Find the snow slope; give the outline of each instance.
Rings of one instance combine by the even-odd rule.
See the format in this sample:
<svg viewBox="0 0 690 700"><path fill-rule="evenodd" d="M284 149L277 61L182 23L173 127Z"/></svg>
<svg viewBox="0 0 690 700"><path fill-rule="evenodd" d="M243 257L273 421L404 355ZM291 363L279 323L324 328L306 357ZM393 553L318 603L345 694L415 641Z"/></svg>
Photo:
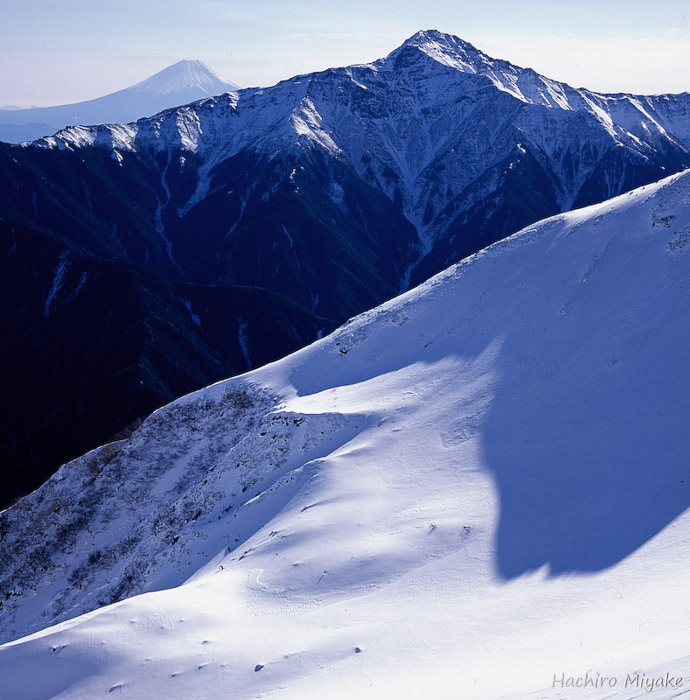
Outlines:
<svg viewBox="0 0 690 700"><path fill-rule="evenodd" d="M690 687L688 561L690 546L688 471L690 400L689 346L690 170L603 203L540 222L454 266L417 288L351 321L333 334L280 361L188 396L154 413L130 439L101 448L63 467L48 483L1 515L3 591L0 698L194 697L609 698L648 698L648 679L681 684L654 688L653 697L676 698ZM560 688L558 679L602 680L607 687Z"/></svg>
<svg viewBox="0 0 690 700"><path fill-rule="evenodd" d="M206 97L236 90L238 86L222 79L201 61L183 60L130 87L102 97L82 102L52 107L23 109L0 109L0 140L11 142L29 141L51 134L70 125L81 124L126 123L183 104Z"/></svg>

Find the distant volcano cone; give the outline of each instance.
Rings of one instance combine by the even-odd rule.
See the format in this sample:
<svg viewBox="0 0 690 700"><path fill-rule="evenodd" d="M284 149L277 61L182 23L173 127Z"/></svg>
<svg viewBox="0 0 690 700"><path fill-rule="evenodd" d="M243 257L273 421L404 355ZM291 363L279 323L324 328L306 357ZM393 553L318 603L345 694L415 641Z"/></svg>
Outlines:
<svg viewBox="0 0 690 700"><path fill-rule="evenodd" d="M13 142L29 141L54 133L67 126L112 123L127 123L162 111L207 97L237 90L237 85L221 78L205 64L197 60L182 60L130 87L92 100L53 107L24 109L0 109L0 141Z"/></svg>

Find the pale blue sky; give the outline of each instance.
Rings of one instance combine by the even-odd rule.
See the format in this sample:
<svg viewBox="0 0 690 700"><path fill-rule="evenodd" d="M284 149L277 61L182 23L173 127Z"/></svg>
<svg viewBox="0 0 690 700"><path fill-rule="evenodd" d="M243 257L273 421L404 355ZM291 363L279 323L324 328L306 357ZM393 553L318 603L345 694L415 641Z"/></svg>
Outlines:
<svg viewBox="0 0 690 700"><path fill-rule="evenodd" d="M436 29L458 35L494 57L504 58L570 84L598 90L649 93L690 91L690 3L686 0L575 0L563 1L527 0L406 0L373 2L344 0L336 5L307 0L286 3L271 0L2 0L2 22L0 26L0 105L50 105L93 98L130 85L181 59L200 59L224 77L243 86L267 85L296 74L335 66L366 62L382 57L419 29Z"/></svg>

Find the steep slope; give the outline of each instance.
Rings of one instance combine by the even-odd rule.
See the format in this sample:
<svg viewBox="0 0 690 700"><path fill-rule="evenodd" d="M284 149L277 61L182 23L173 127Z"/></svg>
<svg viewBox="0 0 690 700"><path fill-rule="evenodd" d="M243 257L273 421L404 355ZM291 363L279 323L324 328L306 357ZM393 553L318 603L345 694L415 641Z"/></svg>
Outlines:
<svg viewBox="0 0 690 700"><path fill-rule="evenodd" d="M171 281L139 265L88 253L84 248L33 227L1 222L3 259L0 292L3 300L0 324L7 334L0 350L0 361L6 370L2 393L13 398L0 406L0 443L3 463L0 472L0 502L5 504L39 486L54 470L54 466L77 456L82 451L105 442L164 403L201 386L277 358L306 344L322 331L335 326L331 320L319 318L291 300L264 289L229 284L210 286Z"/></svg>
<svg viewBox="0 0 690 700"><path fill-rule="evenodd" d="M7 640L65 619L64 623L0 648L0 696L92 698L114 691L126 697L334 697L574 697L566 678L615 678L615 683L586 689L587 697L647 698L646 678L689 677L687 563L690 538L687 423L690 416L689 332L690 170L618 198L540 222L454 266L421 286L353 320L326 338L278 362L180 399L150 416L132 436L65 465L49 482L2 514L3 634ZM678 697L678 686L655 687L655 697ZM42 676L28 687L28 672L40 665ZM120 599L100 611L68 619Z"/></svg>
<svg viewBox="0 0 690 700"><path fill-rule="evenodd" d="M125 125L73 127L23 147L0 146L0 216L6 231L35 228L99 258L143 267L162 280L161 290L188 284L208 288L254 287L288 300L299 308L299 331L280 321L288 336L274 339L272 360L294 349L296 339L309 343L323 330L383 301L458 260L542 217L600 200L690 166L690 96L601 95L562 84L506 62L495 60L458 38L432 31L418 33L381 61L297 77L266 89L247 89L213 97ZM39 316L49 297L61 253L29 274L17 273L13 258L4 258L8 276L24 282L15 289L16 298L38 299L32 315ZM30 424L10 418L6 434L26 436L13 464L26 463L47 476L60 462L34 458L39 444L47 439ZM51 420L52 408L36 418L76 455L98 444L78 422L72 436ZM105 319L119 288L113 287L92 300L93 315ZM162 365L147 377L172 372L167 382L191 391L200 385ZM180 306L159 302L162 324L175 330ZM61 311L75 329L83 322L82 309L67 302ZM34 332L32 342L49 347L55 342L47 326ZM54 383L52 365L34 369L43 384ZM131 407L126 423L151 409L149 403ZM205 317L197 304L192 310L206 336ZM246 336L248 345L263 346L249 326ZM224 364L225 375L251 367L236 364ZM24 326L9 326L8 335L24 337ZM82 338L73 336L71 352L78 357ZM121 385L127 395L138 395L140 385ZM170 397L144 382L162 403ZM4 244L8 254L15 242L5 233ZM211 342L210 351L222 355L224 346ZM143 322L135 306L130 324ZM24 384L10 384L8 392L20 393ZM245 318L240 309L231 309L231 319ZM16 446L0 444L0 457ZM22 483L20 468L9 479ZM113 404L125 403L121 395L113 395Z"/></svg>
<svg viewBox="0 0 690 700"><path fill-rule="evenodd" d="M130 87L96 99L71 104L52 107L23 109L0 109L0 141L15 143L34 140L53 133L70 125L83 124L124 123L209 96L239 89L236 85L222 79L200 61L183 60Z"/></svg>

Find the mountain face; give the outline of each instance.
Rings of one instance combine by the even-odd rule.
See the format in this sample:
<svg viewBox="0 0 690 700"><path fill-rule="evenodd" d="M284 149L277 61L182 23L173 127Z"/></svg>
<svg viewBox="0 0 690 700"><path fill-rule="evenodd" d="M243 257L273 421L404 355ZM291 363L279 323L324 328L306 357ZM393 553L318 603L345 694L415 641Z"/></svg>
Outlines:
<svg viewBox="0 0 690 700"><path fill-rule="evenodd" d="M89 449L174 396L280 356L466 256L545 216L602 200L690 165L690 95L603 95L571 87L488 56L456 37L430 31L417 34L381 61L300 76L266 89L246 89L206 99L125 125L77 126L23 146L0 145L0 222L3 278L8 280L7 336L17 339L6 348L5 363L14 369L6 392L26 397L7 410L0 439L7 498L36 486L62 462ZM119 301L125 283L134 302L123 308ZM277 310L266 315L258 322L254 305ZM35 363L22 370L26 355ZM80 374L82 361L93 369Z"/></svg>
<svg viewBox="0 0 690 700"><path fill-rule="evenodd" d="M683 611L688 609L687 565L690 537L688 470L690 404L688 280L690 276L690 170L606 202L544 220L472 256L405 294L348 322L335 333L278 362L182 398L152 414L131 436L76 459L0 516L2 632L5 641L63 622L0 649L0 696L85 698L116 691L126 697L324 697L548 698L556 676L616 676L620 682L605 697L648 698L644 677L683 676L690 670ZM39 664L43 674L27 688L26 675ZM657 688L660 697L675 697L676 688Z"/></svg>
<svg viewBox="0 0 690 700"><path fill-rule="evenodd" d="M222 79L200 61L184 60L168 67L136 85L99 98L82 102L52 107L23 109L0 109L0 141L15 143L34 140L53 133L67 126L81 124L124 123L202 98L239 89L236 85Z"/></svg>

